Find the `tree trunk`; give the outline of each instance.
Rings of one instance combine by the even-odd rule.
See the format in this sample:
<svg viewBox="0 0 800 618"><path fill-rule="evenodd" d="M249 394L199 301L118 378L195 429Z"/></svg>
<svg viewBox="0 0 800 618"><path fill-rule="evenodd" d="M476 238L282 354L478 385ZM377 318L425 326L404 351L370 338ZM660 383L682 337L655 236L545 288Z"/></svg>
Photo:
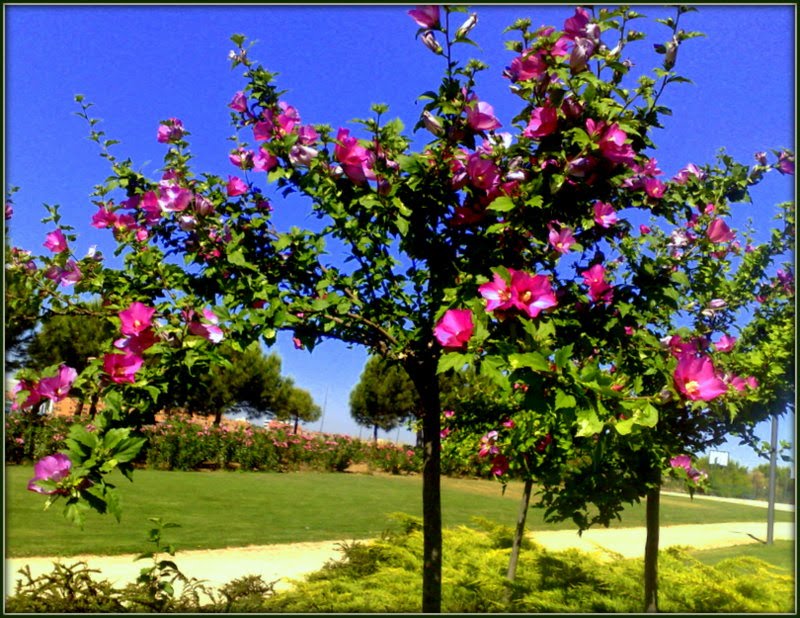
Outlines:
<svg viewBox="0 0 800 618"><path fill-rule="evenodd" d="M441 613L442 529L440 488L441 456L440 450L441 408L439 389L435 358L427 358L405 368L414 383L420 397L423 433L423 556L422 609L423 613Z"/></svg>
<svg viewBox="0 0 800 618"><path fill-rule="evenodd" d="M427 408L423 420L424 444L423 477L423 519L424 551L422 611L426 613L441 613L442 524L441 519L440 480L440 413Z"/></svg>
<svg viewBox="0 0 800 618"><path fill-rule="evenodd" d="M296 435L298 433L299 421L299 416L295 416L294 419L294 428L293 433Z"/></svg>
<svg viewBox="0 0 800 618"><path fill-rule="evenodd" d="M658 613L658 566L659 532L660 486L660 477L659 483L653 488L648 491L646 498L646 538L644 568L645 608L645 613Z"/></svg>
<svg viewBox="0 0 800 618"><path fill-rule="evenodd" d="M533 484L533 479L526 478L524 486L522 498L518 515L516 528L514 536L507 574L507 579L512 582L514 581L522 542L524 537L525 526ZM506 599L510 601L511 593L510 588Z"/></svg>
<svg viewBox="0 0 800 618"><path fill-rule="evenodd" d="M218 427L221 423L222 416L222 412L221 410L217 410L214 414L214 418L213 425Z"/></svg>
<svg viewBox="0 0 800 618"><path fill-rule="evenodd" d="M95 392L91 396L89 412L89 417L93 419L97 412L97 406L99 399L99 393Z"/></svg>
<svg viewBox="0 0 800 618"><path fill-rule="evenodd" d="M378 438L378 425L373 425L373 441L376 445L377 444Z"/></svg>

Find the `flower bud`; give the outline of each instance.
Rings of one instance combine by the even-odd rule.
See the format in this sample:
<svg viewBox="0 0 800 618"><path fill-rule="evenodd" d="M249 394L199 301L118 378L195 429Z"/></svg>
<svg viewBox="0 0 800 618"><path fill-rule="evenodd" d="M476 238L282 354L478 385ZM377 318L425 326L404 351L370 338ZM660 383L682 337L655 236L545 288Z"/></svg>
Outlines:
<svg viewBox="0 0 800 618"><path fill-rule="evenodd" d="M477 13L472 13L468 18L458 29L455 36L456 40L460 39L465 38L470 31L474 28L478 21Z"/></svg>
<svg viewBox="0 0 800 618"><path fill-rule="evenodd" d="M443 127L441 123L438 118L434 117L427 109L423 113L423 123L426 129L435 135L441 135L443 131Z"/></svg>
<svg viewBox="0 0 800 618"><path fill-rule="evenodd" d="M429 30L422 34L422 41L425 46L433 52L437 54L442 54L443 51L441 45L437 42L435 37L432 31Z"/></svg>
<svg viewBox="0 0 800 618"><path fill-rule="evenodd" d="M673 36L672 40L665 45L665 50L664 67L666 70L670 70L674 67L678 50L679 42L675 36Z"/></svg>

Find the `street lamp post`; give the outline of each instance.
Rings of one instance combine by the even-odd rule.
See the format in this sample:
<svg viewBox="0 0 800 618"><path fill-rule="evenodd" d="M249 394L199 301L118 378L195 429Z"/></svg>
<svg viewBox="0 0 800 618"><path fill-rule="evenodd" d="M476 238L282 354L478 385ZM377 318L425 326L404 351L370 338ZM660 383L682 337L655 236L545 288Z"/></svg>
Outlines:
<svg viewBox="0 0 800 618"><path fill-rule="evenodd" d="M774 541L775 505L776 499L776 481L778 434L778 420L777 415L773 415L771 423L771 439L770 462L769 487L768 510L767 544L772 545Z"/></svg>

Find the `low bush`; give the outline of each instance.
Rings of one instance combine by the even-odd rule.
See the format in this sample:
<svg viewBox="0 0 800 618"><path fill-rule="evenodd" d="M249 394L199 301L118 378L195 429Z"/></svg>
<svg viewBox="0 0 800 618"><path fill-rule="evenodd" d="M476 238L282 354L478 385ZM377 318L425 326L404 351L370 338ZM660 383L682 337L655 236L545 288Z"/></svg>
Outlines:
<svg viewBox="0 0 800 618"><path fill-rule="evenodd" d="M287 591L277 592L258 575L237 579L216 590L207 589L199 581L183 579L178 569L179 559L164 561L156 557L138 581L118 591L104 581L94 581L84 562L68 567L56 564L53 573L33 579L28 571L6 603L6 612L158 612L351 613L418 613L421 590L422 535L420 518L398 514L400 526L372 542L343 543L343 558L329 563ZM637 613L642 610L642 559L601 559L574 549L552 553L532 541L524 544L514 583L505 579L512 528L481 520L482 531L464 527L444 530L443 611L462 613ZM699 613L790 613L794 611L794 579L785 571L753 557L727 558L715 566L704 565L679 547L662 551L659 560L659 605L662 612Z"/></svg>

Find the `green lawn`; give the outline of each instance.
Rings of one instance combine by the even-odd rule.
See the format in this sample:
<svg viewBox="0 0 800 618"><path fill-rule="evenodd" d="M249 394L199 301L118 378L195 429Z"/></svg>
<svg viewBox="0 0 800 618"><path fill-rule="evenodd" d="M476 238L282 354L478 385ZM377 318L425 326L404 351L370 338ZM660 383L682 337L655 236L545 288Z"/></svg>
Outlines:
<svg viewBox="0 0 800 618"><path fill-rule="evenodd" d="M731 547L706 550L699 550L691 552L694 557L705 564L713 566L726 559L747 556L760 559L786 571L788 576L794 574L795 566L795 546L794 541L786 540L775 540L771 546L761 543L756 543Z"/></svg>
<svg viewBox="0 0 800 618"><path fill-rule="evenodd" d="M313 473L171 472L141 470L134 472L134 484L119 476L123 508L122 522L90 512L84 531L72 526L61 516L62 503L56 502L48 513L43 511L44 497L25 490L33 471L31 466L6 466L6 557L60 555L133 553L145 550L150 516L181 525L167 532L167 539L180 550L337 539L347 540L375 537L394 524L386 516L397 511L421 516L421 477ZM504 495L498 482L445 478L442 486L443 525L467 524L476 516L514 526L522 484L510 483ZM766 509L722 503L693 501L682 497L662 496L662 524L766 520ZM573 523L543 524L541 510L531 509L528 519L528 529L572 529ZM617 526L644 526L644 504L631 506ZM793 513L777 512L776 521L793 521Z"/></svg>

